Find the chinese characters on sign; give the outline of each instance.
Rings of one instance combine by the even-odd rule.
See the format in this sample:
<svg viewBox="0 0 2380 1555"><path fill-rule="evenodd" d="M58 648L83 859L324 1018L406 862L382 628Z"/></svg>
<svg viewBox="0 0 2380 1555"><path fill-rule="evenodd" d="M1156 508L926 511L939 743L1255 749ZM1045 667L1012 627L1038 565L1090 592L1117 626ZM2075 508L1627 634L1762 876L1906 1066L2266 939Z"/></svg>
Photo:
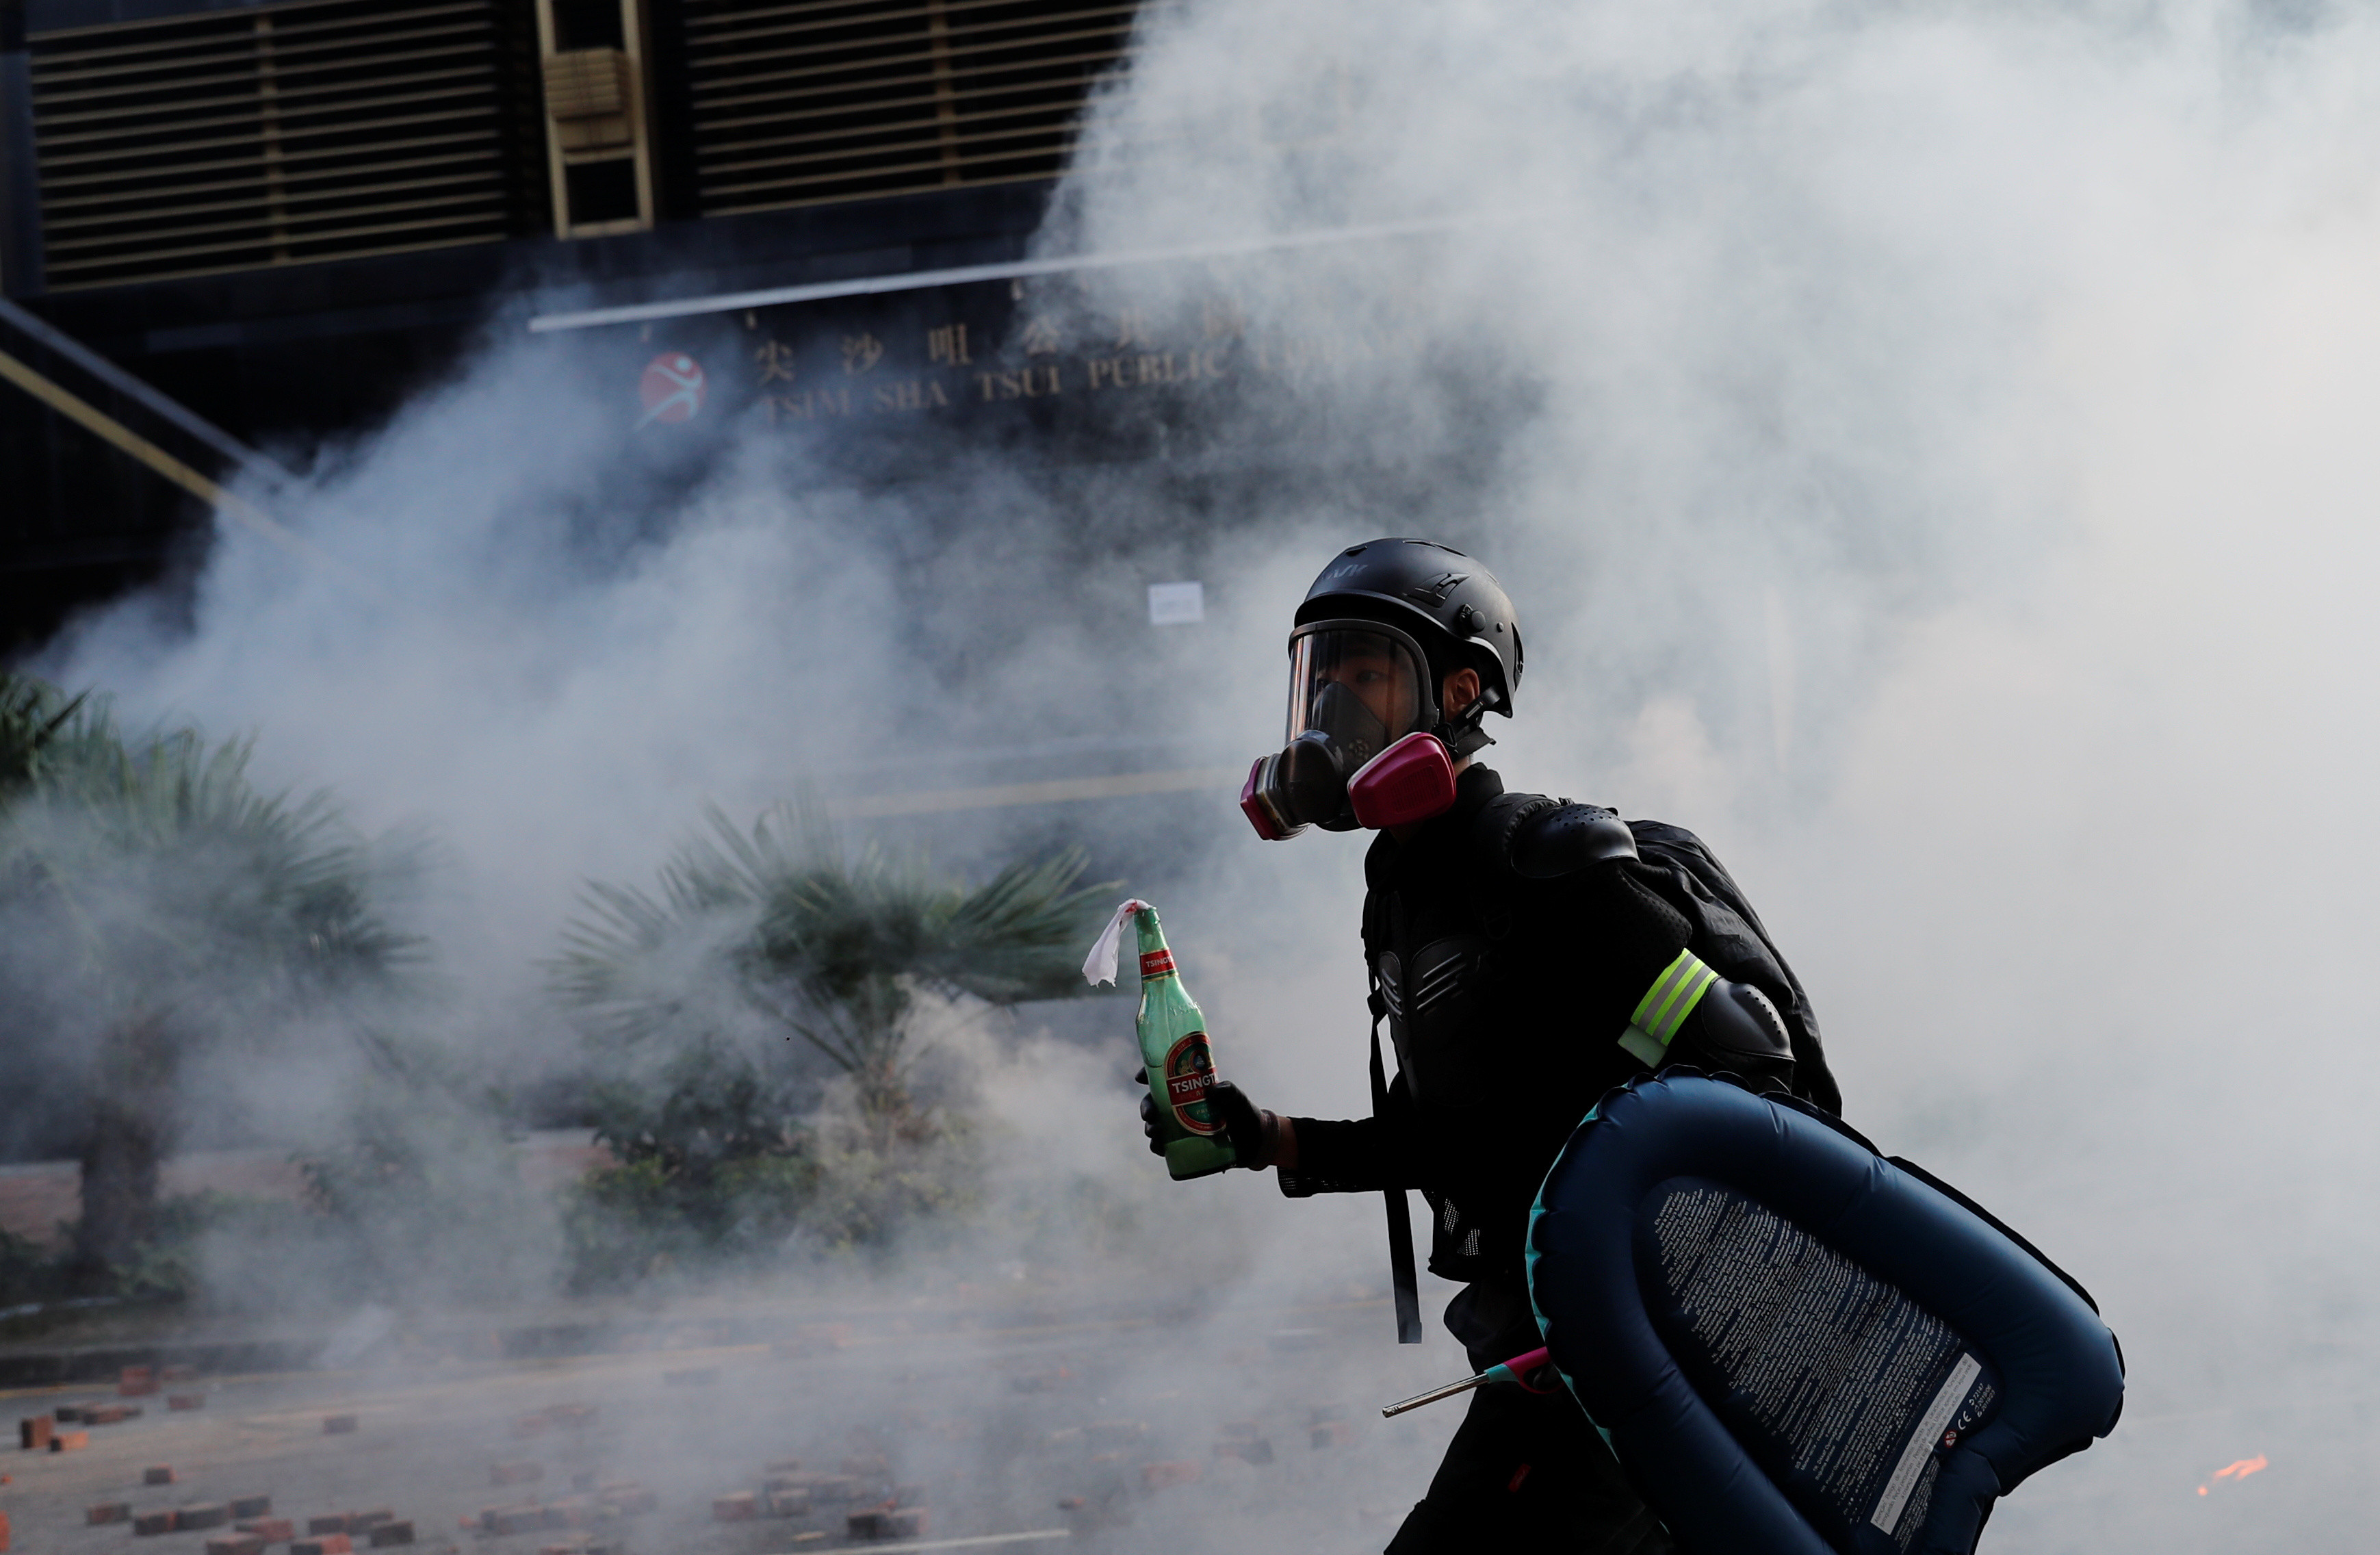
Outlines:
<svg viewBox="0 0 2380 1555"><path fill-rule="evenodd" d="M969 365L971 361L967 348L967 326L962 322L927 331L928 358L930 363L949 365Z"/></svg>
<svg viewBox="0 0 2380 1555"><path fill-rule="evenodd" d="M869 332L855 335L844 335L841 341L844 372L848 375L860 375L870 371L884 355L884 346Z"/></svg>
<svg viewBox="0 0 2380 1555"><path fill-rule="evenodd" d="M764 387L771 383L782 381L791 384L795 376L792 365L793 350L771 337L754 351L754 358L759 367L758 383Z"/></svg>
<svg viewBox="0 0 2380 1555"><path fill-rule="evenodd" d="M1043 356L1055 354L1061 348L1062 339L1055 322L1046 316L1036 316L1026 322L1019 335L1019 343L1027 356Z"/></svg>
<svg viewBox="0 0 2380 1555"><path fill-rule="evenodd" d="M1393 360L1409 353L1409 343L1366 329L1254 330L1237 299L1220 295L1161 319L1142 309L1124 309L1070 326L1065 313L1022 307L987 330L979 321L898 323L879 308L869 327L822 328L817 314L752 310L741 314L752 399L771 425L1012 403L1094 401L1104 396L1167 391L1197 393L1236 381L1290 383ZM701 369L690 354L665 352L646 363L638 387L645 412L638 426L684 424L703 409L707 390Z"/></svg>

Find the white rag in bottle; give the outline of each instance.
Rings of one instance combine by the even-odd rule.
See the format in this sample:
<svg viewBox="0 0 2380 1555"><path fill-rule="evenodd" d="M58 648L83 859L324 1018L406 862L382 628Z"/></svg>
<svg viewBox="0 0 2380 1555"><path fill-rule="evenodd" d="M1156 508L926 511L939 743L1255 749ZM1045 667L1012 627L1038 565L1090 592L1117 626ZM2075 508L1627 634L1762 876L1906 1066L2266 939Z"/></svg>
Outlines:
<svg viewBox="0 0 2380 1555"><path fill-rule="evenodd" d="M1123 927L1132 915L1142 910L1149 910L1149 905L1137 899L1130 899L1121 904L1093 946L1082 968L1086 981L1093 986L1117 982L1117 964Z"/></svg>

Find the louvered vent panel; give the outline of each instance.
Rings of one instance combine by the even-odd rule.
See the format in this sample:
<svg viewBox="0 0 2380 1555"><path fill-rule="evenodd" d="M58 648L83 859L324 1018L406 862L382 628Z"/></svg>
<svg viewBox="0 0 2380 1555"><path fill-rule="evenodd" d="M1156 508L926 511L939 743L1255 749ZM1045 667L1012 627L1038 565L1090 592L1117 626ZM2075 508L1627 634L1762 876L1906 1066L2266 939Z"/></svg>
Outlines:
<svg viewBox="0 0 2380 1555"><path fill-rule="evenodd" d="M699 206L707 215L1056 176L1065 164L1085 95L1099 75L1123 64L1138 5L1131 0L685 0L682 11Z"/></svg>
<svg viewBox="0 0 2380 1555"><path fill-rule="evenodd" d="M30 43L48 284L62 289L484 242L535 229L542 214L520 169L538 165L519 129L536 92L501 0L301 0L298 3L34 35Z"/></svg>

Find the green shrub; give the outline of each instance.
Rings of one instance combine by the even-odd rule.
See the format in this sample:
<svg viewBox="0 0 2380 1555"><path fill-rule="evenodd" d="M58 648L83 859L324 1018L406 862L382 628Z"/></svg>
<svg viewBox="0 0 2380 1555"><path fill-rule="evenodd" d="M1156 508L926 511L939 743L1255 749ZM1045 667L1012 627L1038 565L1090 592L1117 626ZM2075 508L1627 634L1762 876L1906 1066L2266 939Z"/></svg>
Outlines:
<svg viewBox="0 0 2380 1555"><path fill-rule="evenodd" d="M713 1041L696 1041L641 1080L617 1079L598 1088L592 1100L597 1139L611 1150L618 1164L592 1172L565 1197L564 1227L572 1286L581 1290L625 1282L671 1269L706 1268L772 1255L786 1243L817 1184L809 1135L795 1115L795 1095L788 1082Z"/></svg>
<svg viewBox="0 0 2380 1555"><path fill-rule="evenodd" d="M870 846L850 853L814 810L779 806L745 830L712 810L710 833L683 844L661 871L657 892L593 882L552 973L555 993L577 1012L599 1061L614 1077L597 1100L597 1133L620 1161L572 1193L564 1214L576 1286L613 1283L677 1267L773 1257L795 1246L834 1254L880 1247L970 1215L979 1205L980 1147L964 1112L918 1094L919 1029L954 1002L1002 1003L1080 990L1075 966L1111 886L1081 887L1078 853L1013 861L978 884L936 875L920 857ZM820 1059L838 1075L821 1110L813 1078Z"/></svg>
<svg viewBox="0 0 2380 1555"><path fill-rule="evenodd" d="M0 1308L49 1301L64 1294L63 1270L58 1254L48 1252L29 1239L0 1229Z"/></svg>

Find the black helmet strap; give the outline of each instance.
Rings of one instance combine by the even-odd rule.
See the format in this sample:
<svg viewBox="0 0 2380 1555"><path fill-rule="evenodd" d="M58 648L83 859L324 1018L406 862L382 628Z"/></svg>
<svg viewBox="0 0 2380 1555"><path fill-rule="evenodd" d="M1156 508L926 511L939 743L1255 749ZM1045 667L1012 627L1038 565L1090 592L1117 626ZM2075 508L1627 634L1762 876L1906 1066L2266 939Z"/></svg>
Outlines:
<svg viewBox="0 0 2380 1555"><path fill-rule="evenodd" d="M1467 757L1484 747L1497 743L1483 726L1489 699L1484 692L1458 718L1451 721L1442 718L1431 732L1447 747L1451 755L1456 758Z"/></svg>

